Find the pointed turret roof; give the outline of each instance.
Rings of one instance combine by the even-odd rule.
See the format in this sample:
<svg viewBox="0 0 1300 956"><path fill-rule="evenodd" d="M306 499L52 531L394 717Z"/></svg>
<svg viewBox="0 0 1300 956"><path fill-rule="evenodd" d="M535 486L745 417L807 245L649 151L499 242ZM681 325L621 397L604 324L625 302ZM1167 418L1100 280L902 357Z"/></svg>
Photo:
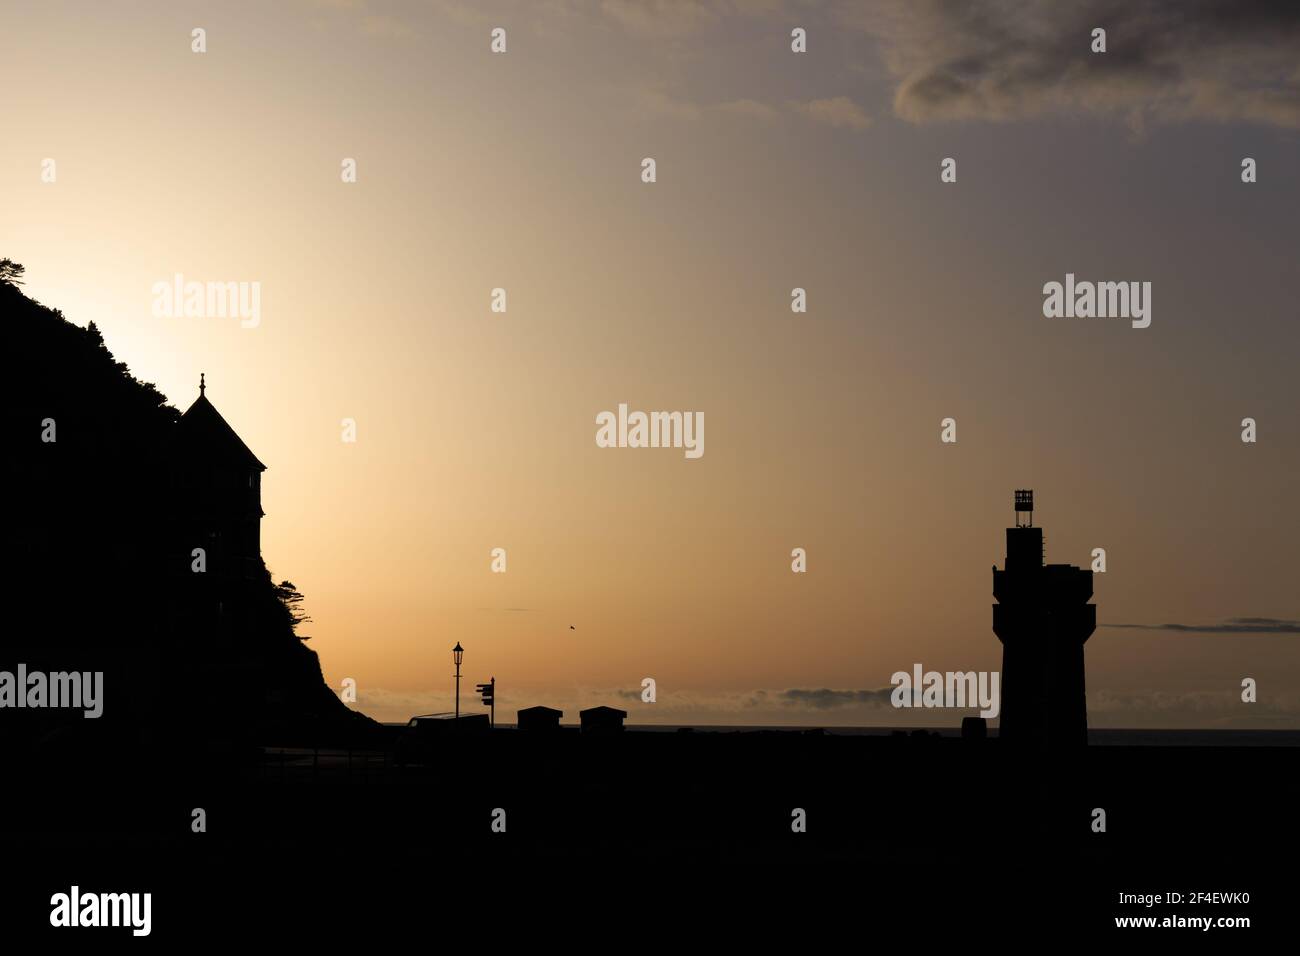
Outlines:
<svg viewBox="0 0 1300 956"><path fill-rule="evenodd" d="M205 379L201 374L199 398L182 414L178 424L180 444L186 453L204 460L224 460L240 466L251 466L263 472L267 467L260 462L205 396Z"/></svg>

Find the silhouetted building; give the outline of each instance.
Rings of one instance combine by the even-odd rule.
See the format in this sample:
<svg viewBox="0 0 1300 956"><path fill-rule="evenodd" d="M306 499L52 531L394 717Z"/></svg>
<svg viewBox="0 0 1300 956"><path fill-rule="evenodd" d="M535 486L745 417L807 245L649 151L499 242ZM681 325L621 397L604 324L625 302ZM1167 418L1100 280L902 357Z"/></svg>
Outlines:
<svg viewBox="0 0 1300 956"><path fill-rule="evenodd" d="M551 732L559 730L559 721L563 715L563 711L540 705L522 709L517 712L517 727L518 731L537 732Z"/></svg>
<svg viewBox="0 0 1300 956"><path fill-rule="evenodd" d="M261 571L260 520L264 513L260 504L260 477L265 468L205 396L205 383L201 375L199 397L181 417L177 426L173 460L175 472L178 536L188 555L193 548L204 548L208 575L252 577Z"/></svg>
<svg viewBox="0 0 1300 956"><path fill-rule="evenodd" d="M976 716L968 716L963 718L961 725L961 738L968 740L983 740L987 738L987 722L984 717Z"/></svg>
<svg viewBox="0 0 1300 956"><path fill-rule="evenodd" d="M1015 491L1016 527L1007 528L1005 569L993 568L993 593L998 602L993 607L993 629L1004 647L999 738L1011 741L1057 746L1087 744L1087 724L1083 645L1096 628L1096 607L1089 602L1093 594L1092 572L1074 566L1045 564L1042 528L1032 527L1033 491Z"/></svg>
<svg viewBox="0 0 1300 956"><path fill-rule="evenodd" d="M580 711L581 732L585 734L590 733L598 734L615 733L622 732L624 728L623 723L627 715L626 711L602 705Z"/></svg>
<svg viewBox="0 0 1300 956"><path fill-rule="evenodd" d="M486 734L492 730L488 714L468 714L457 717L450 714L413 716L408 722L406 729L420 737L462 734Z"/></svg>

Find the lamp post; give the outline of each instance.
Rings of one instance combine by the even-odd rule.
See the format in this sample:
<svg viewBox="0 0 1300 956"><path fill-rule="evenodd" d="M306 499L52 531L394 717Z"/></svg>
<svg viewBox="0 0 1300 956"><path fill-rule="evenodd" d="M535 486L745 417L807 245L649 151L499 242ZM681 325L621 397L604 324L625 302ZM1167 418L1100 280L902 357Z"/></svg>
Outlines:
<svg viewBox="0 0 1300 956"><path fill-rule="evenodd" d="M456 682L455 703L455 716L457 720L459 716L459 700L460 670L464 651L458 641L453 650L453 654L456 671L455 678Z"/></svg>

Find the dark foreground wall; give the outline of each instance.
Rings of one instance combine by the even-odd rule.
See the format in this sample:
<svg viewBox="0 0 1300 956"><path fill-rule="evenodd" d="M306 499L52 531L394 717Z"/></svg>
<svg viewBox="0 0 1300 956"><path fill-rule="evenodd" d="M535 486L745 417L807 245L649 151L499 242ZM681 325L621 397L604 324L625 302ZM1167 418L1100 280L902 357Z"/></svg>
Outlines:
<svg viewBox="0 0 1300 956"><path fill-rule="evenodd" d="M693 735L629 732L609 740L566 735L534 740L505 730L486 738L439 741L429 766L395 766L392 752L352 753L303 751L249 763L181 770L184 754L124 754L113 774L28 777L7 789L4 833L14 880L0 907L9 928L40 932L49 919L49 896L75 882L105 890L151 890L156 938L244 937L254 929L298 939L409 932L449 940L493 925L542 934L611 918L632 934L676 932L703 919L734 941L777 923L868 938L884 925L983 941L1041 931L1062 938L1097 932L1115 935L1114 916L1173 913L1252 916L1256 929L1280 916L1297 845L1297 750L1290 748L1090 747L1066 763L1017 754L992 741L771 734ZM1119 893L1159 893L1250 892L1250 903L1162 907L1119 904ZM206 810L207 833L190 832L195 807ZM807 833L791 832L794 809L806 810ZM1106 832L1092 830L1096 808L1106 812ZM505 833L491 829L497 808L505 810Z"/></svg>

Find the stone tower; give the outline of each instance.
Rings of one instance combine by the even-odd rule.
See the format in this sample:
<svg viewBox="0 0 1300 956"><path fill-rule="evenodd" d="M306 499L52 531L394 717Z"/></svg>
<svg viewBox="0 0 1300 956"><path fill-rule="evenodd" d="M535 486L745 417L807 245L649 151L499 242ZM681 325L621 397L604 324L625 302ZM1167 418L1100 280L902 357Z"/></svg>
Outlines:
<svg viewBox="0 0 1300 956"><path fill-rule="evenodd" d="M1092 571L1068 565L1046 565L1042 529L1032 526L1033 491L1015 491L1016 526L1006 529L1005 569L993 568L993 629L1004 647L999 737L1012 743L1056 747L1087 744L1087 721L1083 646L1096 627L1096 606L1090 603L1093 594Z"/></svg>
<svg viewBox="0 0 1300 956"><path fill-rule="evenodd" d="M206 398L204 377L200 379L200 395L179 420L173 463L176 484L178 537L187 551L201 547L205 552L208 574L222 578L250 578L261 572L260 523L263 513L260 502L262 464Z"/></svg>

